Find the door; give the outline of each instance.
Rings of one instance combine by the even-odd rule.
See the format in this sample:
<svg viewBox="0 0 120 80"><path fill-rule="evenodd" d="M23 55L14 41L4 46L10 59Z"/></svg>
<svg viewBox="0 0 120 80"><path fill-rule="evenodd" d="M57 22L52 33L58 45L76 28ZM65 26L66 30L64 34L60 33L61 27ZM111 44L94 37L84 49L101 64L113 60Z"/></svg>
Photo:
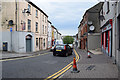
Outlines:
<svg viewBox="0 0 120 80"><path fill-rule="evenodd" d="M109 56L112 57L112 30L110 30L109 33Z"/></svg>
<svg viewBox="0 0 120 80"><path fill-rule="evenodd" d="M32 50L32 36L31 35L27 35L26 38L26 52L31 52Z"/></svg>
<svg viewBox="0 0 120 80"><path fill-rule="evenodd" d="M40 41L40 37L39 40L39 51L40 49L40 43L41 45Z"/></svg>
<svg viewBox="0 0 120 80"><path fill-rule="evenodd" d="M31 52L31 39L26 39L26 52Z"/></svg>

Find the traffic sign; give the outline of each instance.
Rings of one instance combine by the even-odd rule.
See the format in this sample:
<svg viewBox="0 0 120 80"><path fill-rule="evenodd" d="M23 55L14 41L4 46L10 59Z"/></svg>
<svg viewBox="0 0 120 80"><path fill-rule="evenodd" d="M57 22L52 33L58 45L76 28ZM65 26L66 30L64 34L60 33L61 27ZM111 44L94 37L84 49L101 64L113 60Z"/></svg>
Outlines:
<svg viewBox="0 0 120 80"><path fill-rule="evenodd" d="M12 28L10 28L10 32L12 32Z"/></svg>

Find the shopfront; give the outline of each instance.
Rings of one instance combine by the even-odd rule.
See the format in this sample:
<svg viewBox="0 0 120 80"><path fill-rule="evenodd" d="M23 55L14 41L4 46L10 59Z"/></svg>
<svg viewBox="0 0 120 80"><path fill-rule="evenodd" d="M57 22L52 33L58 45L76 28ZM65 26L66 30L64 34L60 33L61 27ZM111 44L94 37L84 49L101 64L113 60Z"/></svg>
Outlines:
<svg viewBox="0 0 120 80"><path fill-rule="evenodd" d="M108 20L106 24L102 27L101 41L102 48L102 52L106 53L108 56L112 57L112 45L111 47L112 43L112 19Z"/></svg>

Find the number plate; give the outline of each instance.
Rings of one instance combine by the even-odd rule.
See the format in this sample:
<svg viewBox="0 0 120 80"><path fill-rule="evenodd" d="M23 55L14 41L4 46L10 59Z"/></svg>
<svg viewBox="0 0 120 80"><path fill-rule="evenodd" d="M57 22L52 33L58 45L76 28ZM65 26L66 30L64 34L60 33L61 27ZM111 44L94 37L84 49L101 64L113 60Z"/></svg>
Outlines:
<svg viewBox="0 0 120 80"><path fill-rule="evenodd" d="M60 50L55 50L58 51L62 51Z"/></svg>

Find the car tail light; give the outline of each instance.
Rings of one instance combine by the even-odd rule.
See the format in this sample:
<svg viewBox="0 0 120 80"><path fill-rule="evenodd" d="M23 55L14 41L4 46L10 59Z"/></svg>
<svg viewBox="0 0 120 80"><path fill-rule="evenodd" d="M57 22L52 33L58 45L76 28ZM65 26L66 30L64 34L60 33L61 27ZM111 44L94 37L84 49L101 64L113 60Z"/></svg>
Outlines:
<svg viewBox="0 0 120 80"><path fill-rule="evenodd" d="M64 46L64 50L66 50L66 46Z"/></svg>

